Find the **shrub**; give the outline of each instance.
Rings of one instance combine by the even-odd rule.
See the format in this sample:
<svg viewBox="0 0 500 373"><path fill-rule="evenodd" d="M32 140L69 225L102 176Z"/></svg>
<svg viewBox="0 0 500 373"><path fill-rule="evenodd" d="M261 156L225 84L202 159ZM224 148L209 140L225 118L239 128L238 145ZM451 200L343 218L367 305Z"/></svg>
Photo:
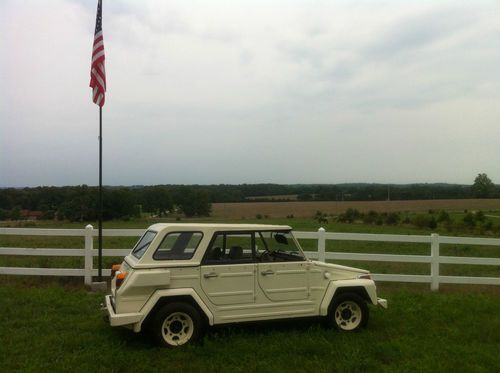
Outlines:
<svg viewBox="0 0 500 373"><path fill-rule="evenodd" d="M480 209L479 211L477 211L474 215L475 220L478 222L484 222L486 218L484 214Z"/></svg>
<svg viewBox="0 0 500 373"><path fill-rule="evenodd" d="M432 217L427 214L419 214L415 216L414 216L411 222L414 225L418 228L431 228L430 225L432 225L432 221L433 217Z"/></svg>
<svg viewBox="0 0 500 373"><path fill-rule="evenodd" d="M0 209L0 220L7 220L9 218L10 214L10 212L9 211L4 209Z"/></svg>
<svg viewBox="0 0 500 373"><path fill-rule="evenodd" d="M256 213L256 219L260 220L261 219L263 218L262 214L258 213L257 215Z"/></svg>
<svg viewBox="0 0 500 373"><path fill-rule="evenodd" d="M400 217L398 213L392 212L390 213L388 213L385 219L385 223L389 225L395 225L399 223L400 219Z"/></svg>
<svg viewBox="0 0 500 373"><path fill-rule="evenodd" d="M441 210L438 216L437 221L438 222L450 222L450 220L451 220L449 215L446 211L442 210Z"/></svg>
<svg viewBox="0 0 500 373"><path fill-rule="evenodd" d="M493 225L492 221L487 221L482 225L482 229L486 230L487 231L491 231L493 229Z"/></svg>
<svg viewBox="0 0 500 373"><path fill-rule="evenodd" d="M327 220L328 215L327 214L322 212L318 210L313 218L319 223L328 223L328 218ZM339 221L341 221L340 219L340 215L339 217Z"/></svg>
<svg viewBox="0 0 500 373"><path fill-rule="evenodd" d="M356 220L359 220L363 215L356 209L348 208L345 213L339 215L339 221L343 222L352 223Z"/></svg>
<svg viewBox="0 0 500 373"><path fill-rule="evenodd" d="M376 212L372 210L370 210L367 214L363 216L363 222L366 224L374 224L378 219L379 218L379 214Z"/></svg>
<svg viewBox="0 0 500 373"><path fill-rule="evenodd" d="M464 216L463 220L464 224L469 228L471 228L475 227L476 223L475 216L473 213L469 212Z"/></svg>

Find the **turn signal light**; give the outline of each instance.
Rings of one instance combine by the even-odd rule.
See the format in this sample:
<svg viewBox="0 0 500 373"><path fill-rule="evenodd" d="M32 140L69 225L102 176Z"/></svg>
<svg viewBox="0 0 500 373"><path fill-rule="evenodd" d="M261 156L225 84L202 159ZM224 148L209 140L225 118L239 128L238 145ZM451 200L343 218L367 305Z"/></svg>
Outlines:
<svg viewBox="0 0 500 373"><path fill-rule="evenodd" d="M116 288L118 288L120 287L127 276L128 274L128 272L121 272L119 271L115 274L117 274L116 279Z"/></svg>
<svg viewBox="0 0 500 373"><path fill-rule="evenodd" d="M114 264L113 266L112 264L111 273L111 277L112 279L115 275L117 271L118 272L120 270L121 266L121 264Z"/></svg>
<svg viewBox="0 0 500 373"><path fill-rule="evenodd" d="M368 274L362 274L357 277L360 279L371 279L371 274L367 273Z"/></svg>

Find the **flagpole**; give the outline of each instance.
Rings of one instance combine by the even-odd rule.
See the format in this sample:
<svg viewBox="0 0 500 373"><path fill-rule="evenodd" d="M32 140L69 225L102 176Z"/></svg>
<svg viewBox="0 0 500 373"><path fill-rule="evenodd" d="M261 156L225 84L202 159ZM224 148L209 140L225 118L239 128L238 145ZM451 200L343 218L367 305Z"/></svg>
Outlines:
<svg viewBox="0 0 500 373"><path fill-rule="evenodd" d="M105 102L106 80L104 63L105 63L104 45L102 29L102 0L98 0L97 6L96 21L92 54L91 70L90 73L91 78L89 86L92 88L92 101L99 106L99 177L98 200L97 215L98 213L98 279L102 284L102 231L103 209L102 182L102 107Z"/></svg>
<svg viewBox="0 0 500 373"><path fill-rule="evenodd" d="M98 196L99 202L99 211L98 234L98 277L99 281L102 281L102 220L103 210L102 187L102 106L99 106L99 198Z"/></svg>

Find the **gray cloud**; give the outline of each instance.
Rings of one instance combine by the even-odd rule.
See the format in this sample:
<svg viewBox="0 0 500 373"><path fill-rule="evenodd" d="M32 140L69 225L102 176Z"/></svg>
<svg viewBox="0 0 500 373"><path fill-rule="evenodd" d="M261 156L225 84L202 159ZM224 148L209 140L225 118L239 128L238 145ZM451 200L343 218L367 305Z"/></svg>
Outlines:
<svg viewBox="0 0 500 373"><path fill-rule="evenodd" d="M368 48L364 57L371 60L375 59L388 60L405 53L415 53L424 48L429 47L440 41L449 37L465 28L473 26L477 21L476 17L465 9L458 9L452 6L448 6L440 9L431 9L427 10L422 14L418 14L399 21L388 30L381 37L376 43Z"/></svg>
<svg viewBox="0 0 500 373"><path fill-rule="evenodd" d="M487 172L494 181L500 182L499 157L495 140L500 136L497 118L500 114L500 26L496 16L500 10L497 2L452 3L378 1L374 2L236 2L144 1L105 1L104 24L108 86L107 101L104 110L105 184L288 182L428 182L437 181L470 183L477 172ZM95 1L55 0L50 6L34 0L23 2L0 2L0 33L3 47L12 52L0 60L0 76L3 86L0 96L0 186L97 183L97 107L90 102L89 70L95 7Z"/></svg>

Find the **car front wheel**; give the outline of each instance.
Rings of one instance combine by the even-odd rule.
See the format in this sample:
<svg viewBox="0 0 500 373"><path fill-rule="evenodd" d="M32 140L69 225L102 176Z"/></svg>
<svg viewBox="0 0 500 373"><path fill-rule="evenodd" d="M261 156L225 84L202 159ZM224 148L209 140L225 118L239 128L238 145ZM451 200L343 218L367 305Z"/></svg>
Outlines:
<svg viewBox="0 0 500 373"><path fill-rule="evenodd" d="M369 313L368 307L363 298L354 293L344 293L335 297L330 305L328 315L328 324L336 328L341 331L349 332L358 330L363 327L365 327L368 321Z"/></svg>
<svg viewBox="0 0 500 373"><path fill-rule="evenodd" d="M153 321L153 333L156 340L159 345L172 348L196 341L200 338L202 334L203 324L202 319L198 311L191 305L187 303L174 302L163 306L156 314Z"/></svg>

